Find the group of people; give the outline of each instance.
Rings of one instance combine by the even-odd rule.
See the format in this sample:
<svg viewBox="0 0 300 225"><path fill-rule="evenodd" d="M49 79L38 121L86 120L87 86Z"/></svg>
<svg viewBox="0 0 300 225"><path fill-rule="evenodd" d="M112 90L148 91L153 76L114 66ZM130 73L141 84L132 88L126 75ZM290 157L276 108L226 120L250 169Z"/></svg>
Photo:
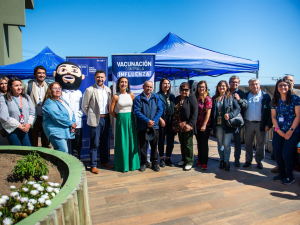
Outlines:
<svg viewBox="0 0 300 225"><path fill-rule="evenodd" d="M123 172L136 170L145 171L149 164L147 157L147 150L150 145L151 151L150 162L154 171L160 171L160 167L174 166L171 159L175 135L178 134L182 158L178 165L183 167L186 171L191 170L194 163L193 142L193 136L196 136L198 152L198 161L195 165L206 171L208 162L208 142L211 132L216 135L220 160L219 168L230 172L231 141L233 136L235 141L234 166L240 167L241 145L241 128L245 126L245 139L246 161L242 167L250 167L253 160L253 141L256 136L256 148L255 159L258 170L263 168L264 151L267 132L274 126L273 148L279 174L273 178L285 184L293 184L294 153L300 138L299 126L300 118L300 99L293 87L294 81L291 75L277 81L273 98L261 90L259 80L255 78L248 80L250 91L246 93L239 89L240 80L238 76L232 76L229 81L222 80L217 84L215 95L211 98L205 79L199 82L194 94L190 93L190 85L185 81L179 87L180 95L175 97L171 90L170 80L167 78L161 79L158 94L153 94L153 85L152 81L146 81L143 86L143 92L135 97L131 91L128 78L124 77L119 78L116 85L115 95L112 95L111 89L104 85L107 76L103 70L97 70L95 74L95 84L85 90L83 95L78 89L83 78L78 65L68 62L58 65L56 71L55 82L48 85L45 81L46 69L41 66L36 67L34 71L35 80L29 82L23 90L21 81L17 78L6 79L0 78L0 104L1 108L0 121L2 127L1 135L6 137L10 145L30 145L37 146L37 139L41 131L42 147L50 147L68 153L68 140L72 138L72 145L73 155L80 158L80 153L82 138L82 117L84 113L87 117L87 123L90 128L90 146L91 172L97 174L97 152L100 151L101 166L114 169ZM109 164L109 159L107 150L109 129L112 117L116 119L114 128L115 146L114 166ZM240 121L240 125L233 125L234 120ZM166 138L166 156L164 149Z"/></svg>

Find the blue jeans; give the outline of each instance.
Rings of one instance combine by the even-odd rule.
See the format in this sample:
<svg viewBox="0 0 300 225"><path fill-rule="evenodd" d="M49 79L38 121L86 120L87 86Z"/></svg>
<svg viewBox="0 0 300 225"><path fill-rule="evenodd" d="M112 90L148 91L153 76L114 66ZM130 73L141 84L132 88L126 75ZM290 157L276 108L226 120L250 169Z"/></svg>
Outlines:
<svg viewBox="0 0 300 225"><path fill-rule="evenodd" d="M50 136L49 140L55 150L58 150L62 152L68 153L67 139L58 138L54 136Z"/></svg>
<svg viewBox="0 0 300 225"><path fill-rule="evenodd" d="M235 162L239 162L241 153L241 128L237 128L235 132L233 134L235 146L234 156L235 158Z"/></svg>
<svg viewBox="0 0 300 225"><path fill-rule="evenodd" d="M226 161L224 162L229 162L231 150L231 141L233 133L225 133L225 132L223 128L224 127L218 126L216 128L216 134L218 147L218 151L220 156L220 159Z"/></svg>
<svg viewBox="0 0 300 225"><path fill-rule="evenodd" d="M278 167L279 175L283 178L289 177L290 179L294 178L293 175L294 164L293 155L299 140L299 132L293 133L291 137L287 140L286 140L282 137L276 132L274 130L273 135L273 139L272 143L275 159L277 163Z"/></svg>
<svg viewBox="0 0 300 225"><path fill-rule="evenodd" d="M108 143L110 119L109 116L105 116L107 117L100 117L99 123L97 127L90 127L90 133L91 137L90 142L91 140L90 149L91 167L97 167L97 153L99 148L100 154L100 158L101 164L105 164L108 163Z"/></svg>
<svg viewBox="0 0 300 225"><path fill-rule="evenodd" d="M26 146L31 146L31 144L29 138L28 133L23 132L23 131L18 128L17 128L12 132L10 134L5 131L5 136L7 137L9 144L9 145Z"/></svg>

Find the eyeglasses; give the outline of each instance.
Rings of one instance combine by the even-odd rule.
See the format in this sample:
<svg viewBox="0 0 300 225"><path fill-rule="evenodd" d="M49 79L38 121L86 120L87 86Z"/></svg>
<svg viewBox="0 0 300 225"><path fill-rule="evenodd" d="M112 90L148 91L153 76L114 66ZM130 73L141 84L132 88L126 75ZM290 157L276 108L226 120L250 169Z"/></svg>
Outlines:
<svg viewBox="0 0 300 225"><path fill-rule="evenodd" d="M279 88L284 88L289 86L285 84L284 84L278 85Z"/></svg>
<svg viewBox="0 0 300 225"><path fill-rule="evenodd" d="M58 88L56 87L52 89L55 91L61 91L61 88Z"/></svg>
<svg viewBox="0 0 300 225"><path fill-rule="evenodd" d="M188 92L190 90L188 89L180 89L180 91L184 92Z"/></svg>

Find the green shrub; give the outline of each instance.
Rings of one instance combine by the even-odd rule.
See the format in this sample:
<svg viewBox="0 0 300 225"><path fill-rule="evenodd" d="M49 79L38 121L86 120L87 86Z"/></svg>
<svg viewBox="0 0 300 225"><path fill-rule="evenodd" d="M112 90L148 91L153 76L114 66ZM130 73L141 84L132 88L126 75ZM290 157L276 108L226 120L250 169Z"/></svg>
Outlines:
<svg viewBox="0 0 300 225"><path fill-rule="evenodd" d="M32 151L34 152L22 157L22 159L18 160L13 170L13 174L19 178L21 179L24 178L28 179L28 178L32 177L36 179L37 180L39 180L42 175L48 175L49 171L48 167L45 160L35 151Z"/></svg>

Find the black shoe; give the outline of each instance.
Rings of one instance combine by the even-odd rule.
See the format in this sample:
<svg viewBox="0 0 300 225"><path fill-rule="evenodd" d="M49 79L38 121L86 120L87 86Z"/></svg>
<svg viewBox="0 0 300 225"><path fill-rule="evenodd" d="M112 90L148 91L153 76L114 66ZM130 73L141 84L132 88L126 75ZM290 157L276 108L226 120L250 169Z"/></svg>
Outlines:
<svg viewBox="0 0 300 225"><path fill-rule="evenodd" d="M155 172L159 172L160 170L160 168L158 164L154 164L153 167L153 169Z"/></svg>
<svg viewBox="0 0 300 225"><path fill-rule="evenodd" d="M240 162L239 161L235 161L234 164L235 167L240 167Z"/></svg>
<svg viewBox="0 0 300 225"><path fill-rule="evenodd" d="M243 167L247 167L251 166L251 162L245 162L243 166Z"/></svg>
<svg viewBox="0 0 300 225"><path fill-rule="evenodd" d="M165 167L166 165L164 158L161 158L160 161L160 167Z"/></svg>
<svg viewBox="0 0 300 225"><path fill-rule="evenodd" d="M147 164L144 164L140 166L139 171L144 172L145 171L147 166L145 165Z"/></svg>
<svg viewBox="0 0 300 225"><path fill-rule="evenodd" d="M257 168L259 169L263 169L263 164L261 163L257 163Z"/></svg>
<svg viewBox="0 0 300 225"><path fill-rule="evenodd" d="M170 158L167 158L165 162L166 165L172 167L174 167L174 165L171 160Z"/></svg>
<svg viewBox="0 0 300 225"><path fill-rule="evenodd" d="M220 169L224 169L225 166L224 161L225 160L221 160L219 166Z"/></svg>
<svg viewBox="0 0 300 225"><path fill-rule="evenodd" d="M229 171L230 171L230 163L228 162L223 163L225 164L224 169L224 170Z"/></svg>

